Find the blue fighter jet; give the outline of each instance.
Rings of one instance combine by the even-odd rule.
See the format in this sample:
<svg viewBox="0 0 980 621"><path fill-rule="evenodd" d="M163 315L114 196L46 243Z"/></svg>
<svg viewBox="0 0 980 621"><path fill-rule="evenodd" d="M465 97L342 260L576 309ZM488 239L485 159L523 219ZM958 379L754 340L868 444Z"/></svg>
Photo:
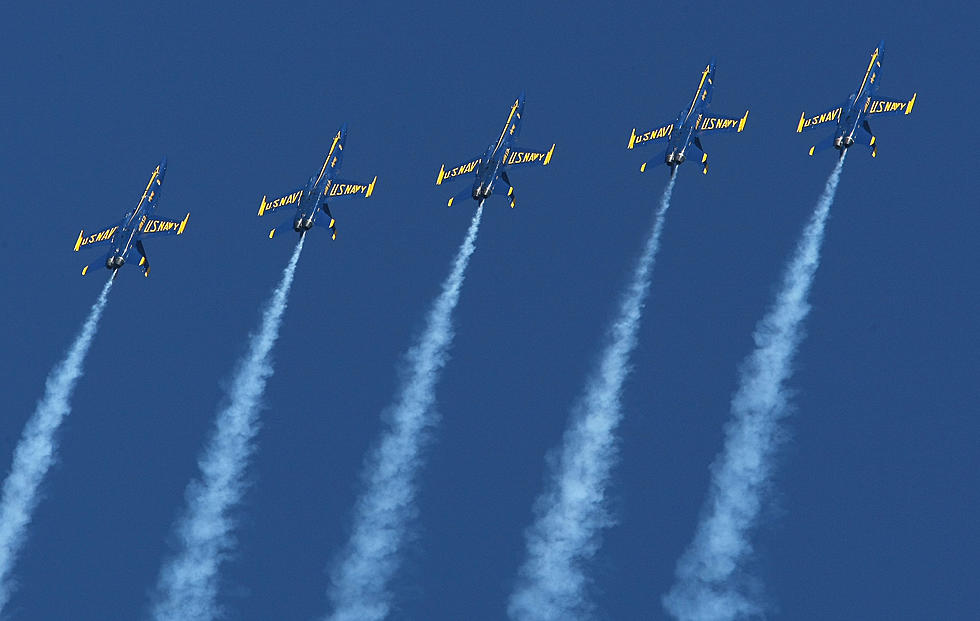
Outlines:
<svg viewBox="0 0 980 621"><path fill-rule="evenodd" d="M808 116L806 112L801 113L797 134L836 121L835 133L809 149L809 156L813 155L832 146L840 152L839 157L843 157L846 150L857 142L870 147L872 158L877 156L876 138L868 122L869 117L891 116L911 113L916 99L916 93L909 100L881 97L877 95L881 72L881 60L884 44L882 39L872 54L864 77L858 90L850 94L845 101L825 112Z"/></svg>
<svg viewBox="0 0 980 621"><path fill-rule="evenodd" d="M88 235L82 229L73 248L76 252L85 247L104 246L108 245L112 248L98 261L84 267L81 273L86 276L90 266L104 261L105 267L112 270L112 278L116 277L119 269L133 256L134 250L140 257L139 264L145 277L150 274L150 266L142 240L148 238L166 235L179 235L183 233L189 217L189 212L183 220L164 218L154 215L160 196L163 181L166 171L166 157L160 163L153 171L139 203L118 222Z"/></svg>
<svg viewBox="0 0 980 621"><path fill-rule="evenodd" d="M640 168L640 172L645 172L647 165L662 159L671 170L671 178L675 175L678 167L691 155L692 145L698 150L704 175L708 171L707 155L700 141L700 135L727 132L742 132L748 116L748 109L742 117L721 116L709 113L714 84L715 62L713 57L703 71L700 82L691 104L687 110L681 110L676 120L639 134L635 128L631 132L627 148L632 149L639 145L646 145L664 140L668 143L666 149L643 163Z"/></svg>
<svg viewBox="0 0 980 621"><path fill-rule="evenodd" d="M519 148L514 145L520 133L525 102L525 94L523 90L520 97L514 101L507 120L498 139L490 143L483 155L468 159L457 165L447 169L445 165L440 168L435 184L440 185L446 181L472 173L476 175L470 189L464 190L449 199L448 206L452 206L455 200L470 197L482 204L493 192L498 181L504 185L512 208L517 204L514 188L507 174L508 168L527 166L545 166L549 164L555 149L554 143L548 151Z"/></svg>
<svg viewBox="0 0 980 621"><path fill-rule="evenodd" d="M337 237L335 222L327 202L354 197L370 197L373 193L377 179L377 175L368 185L335 177L343 162L343 152L348 131L346 122L335 135L325 160L318 174L314 174L305 186L294 190L270 200L264 195L258 210L258 216L270 214L284 207L291 206L295 208L295 213L269 232L269 239L273 238L277 228L291 222L293 230L303 236L316 224L329 229L333 240ZM326 221L316 218L320 212L325 213Z"/></svg>

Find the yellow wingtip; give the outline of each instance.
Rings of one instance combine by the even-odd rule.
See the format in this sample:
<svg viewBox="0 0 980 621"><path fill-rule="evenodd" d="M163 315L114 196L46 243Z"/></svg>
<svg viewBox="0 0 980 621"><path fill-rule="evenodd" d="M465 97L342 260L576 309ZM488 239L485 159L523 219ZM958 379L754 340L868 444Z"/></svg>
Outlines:
<svg viewBox="0 0 980 621"><path fill-rule="evenodd" d="M74 249L75 252L79 251L83 237L83 230L80 230L80 232L75 244Z"/></svg>
<svg viewBox="0 0 980 621"><path fill-rule="evenodd" d="M741 119L738 128L737 133L743 131L749 112L750 111L746 110L745 114Z"/></svg>
<svg viewBox="0 0 980 621"><path fill-rule="evenodd" d="M640 172L642 173L645 172L645 169L647 165L645 161L641 166L640 168Z"/></svg>
<svg viewBox="0 0 980 621"><path fill-rule="evenodd" d="M269 239L272 239L276 231L276 229L274 228L270 230L269 235L268 234Z"/></svg>
<svg viewBox="0 0 980 621"><path fill-rule="evenodd" d="M798 133L802 133L803 126L805 118L805 111L801 113L801 117L798 125L797 132Z"/></svg>
<svg viewBox="0 0 980 621"><path fill-rule="evenodd" d="M263 196L258 212L258 215L261 216L263 215L265 210L266 204L266 200L267 196Z"/></svg>
<svg viewBox="0 0 980 621"><path fill-rule="evenodd" d="M812 156L813 156L815 148L815 146L811 146L811 147L809 150L809 155Z"/></svg>
<svg viewBox="0 0 980 621"><path fill-rule="evenodd" d="M365 198L370 197L373 193L376 183L377 179L376 175L369 185L366 192L365 197Z"/></svg>
<svg viewBox="0 0 980 621"><path fill-rule="evenodd" d="M912 109L914 106L916 100L917 94L918 93L914 93L913 96L908 103L908 105L905 112L906 115L911 113Z"/></svg>
<svg viewBox="0 0 980 621"><path fill-rule="evenodd" d="M542 165L543 166L547 166L550 162L556 146L557 145L553 143L552 147L546 155L545 159Z"/></svg>
<svg viewBox="0 0 980 621"><path fill-rule="evenodd" d="M876 141L876 136L872 136L870 143L871 146L874 146Z"/></svg>
<svg viewBox="0 0 980 621"><path fill-rule="evenodd" d="M631 129L631 134L630 138L627 149L629 150L633 149L635 142L636 137L635 133L635 129L634 127L632 131Z"/></svg>
<svg viewBox="0 0 980 621"><path fill-rule="evenodd" d="M177 235L179 235L183 233L185 229L185 227L189 219L189 212L188 212L178 228Z"/></svg>
<svg viewBox="0 0 980 621"><path fill-rule="evenodd" d="M707 155L708 154L704 153L701 161L704 163L707 161Z"/></svg>
<svg viewBox="0 0 980 621"><path fill-rule="evenodd" d="M89 266L87 265L82 269L81 274L81 275L85 276L87 273Z"/></svg>
<svg viewBox="0 0 980 621"><path fill-rule="evenodd" d="M138 265L141 266L142 266L145 264L146 260L146 258L142 256Z"/></svg>
<svg viewBox="0 0 980 621"><path fill-rule="evenodd" d="M441 165L439 173L437 177L436 184L437 185L441 185L445 174L444 165L445 164Z"/></svg>
<svg viewBox="0 0 980 621"><path fill-rule="evenodd" d="M447 207L451 207L453 203L455 197L452 197L448 200Z"/></svg>

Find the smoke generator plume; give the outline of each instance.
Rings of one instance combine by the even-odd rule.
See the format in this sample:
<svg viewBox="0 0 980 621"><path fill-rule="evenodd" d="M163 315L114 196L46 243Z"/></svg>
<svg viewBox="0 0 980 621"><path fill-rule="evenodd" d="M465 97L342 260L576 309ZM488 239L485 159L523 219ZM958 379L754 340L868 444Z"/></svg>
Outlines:
<svg viewBox="0 0 980 621"><path fill-rule="evenodd" d="M65 417L70 413L70 400L77 382L83 373L83 365L108 299L113 282L111 277L106 283L83 324L81 330L64 358L51 372L46 380L45 391L35 411L27 423L15 450L11 470L4 482L0 502L0 615L11 597L13 586L11 576L12 567L24 543L27 527L38 502L39 488L45 476L55 459L57 447L55 435Z"/></svg>
<svg viewBox="0 0 980 621"><path fill-rule="evenodd" d="M842 156L831 174L783 276L782 284L773 305L756 327L754 335L755 349L741 366L739 385L731 403L732 417L726 427L725 446L713 463L711 488L694 540L678 562L675 584L663 600L665 608L675 618L686 621L721 621L758 615L763 612L751 580L740 572L753 551L749 537L759 515L764 493L769 483L779 436L779 423L788 413L789 398L785 384L791 373L794 355L803 336L802 323L809 311L808 296L816 272L827 219L836 193L844 161Z"/></svg>
<svg viewBox="0 0 980 621"><path fill-rule="evenodd" d="M620 400L623 384L629 372L629 358L637 343L637 334L645 301L651 285L651 275L675 181L672 176L662 196L653 226L623 297L598 365L572 415L571 424L564 435L560 456L547 489L538 499L535 506L536 520L526 533L527 557L519 575L518 584L510 598L508 612L512 619L523 621L565 621L582 618L588 614L590 606L586 597L586 579L583 566L600 547L600 530L614 523L604 504L611 470L618 456L617 428L622 416Z"/></svg>
<svg viewBox="0 0 980 621"><path fill-rule="evenodd" d="M332 585L328 592L333 608L330 621L378 621L389 614L391 597L388 585L398 566L401 548L409 522L416 512L417 473L422 464L421 449L436 417L433 407L436 383L448 357L448 350L453 338L452 315L458 301L467 265L473 252L483 210L482 201L473 218L466 236L454 259L452 268L429 312L424 329L418 341L406 354L409 371L401 387L398 398L388 413L388 428L384 431L380 443L367 460L365 475L366 488L356 507L352 534L340 561L332 573Z"/></svg>
<svg viewBox="0 0 980 621"><path fill-rule="evenodd" d="M219 565L233 546L231 509L240 502L246 486L244 473L254 449L253 440L258 430L258 413L267 380L273 373L270 352L277 339L288 296L304 241L304 235L298 243L263 313L258 332L251 336L246 354L240 361L228 395L229 404L218 413L213 434L199 462L200 478L191 482L186 491L187 506L177 526L180 551L163 566L158 580L156 600L153 606L153 618L159 621L204 621L216 618L220 612L216 601Z"/></svg>

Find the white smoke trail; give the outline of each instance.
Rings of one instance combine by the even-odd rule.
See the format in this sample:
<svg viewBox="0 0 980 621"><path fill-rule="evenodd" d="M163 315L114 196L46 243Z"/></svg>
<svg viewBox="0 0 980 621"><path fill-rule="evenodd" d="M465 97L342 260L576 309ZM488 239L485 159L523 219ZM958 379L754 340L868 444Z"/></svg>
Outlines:
<svg viewBox="0 0 980 621"><path fill-rule="evenodd" d="M279 329L297 264L305 239L304 235L298 243L263 313L259 331L251 336L248 351L240 362L231 386L228 405L218 413L212 438L199 462L200 479L191 482L186 491L187 507L177 526L180 550L162 569L158 580L156 601L153 607L153 618L160 621L202 621L217 618L219 611L216 601L219 566L233 545L231 509L240 501L245 487L244 472L254 449L252 441L258 429L257 417L266 382L273 372L269 354L278 337Z"/></svg>
<svg viewBox="0 0 980 621"><path fill-rule="evenodd" d="M779 437L779 422L788 412L789 396L784 385L792 370L793 357L803 336L801 325L809 310L808 295L818 264L825 226L840 178L843 162L841 157L830 176L784 274L781 288L772 307L757 325L754 333L755 349L741 366L739 386L732 400L732 418L726 427L725 446L713 463L711 489L695 538L678 563L675 584L663 600L665 609L678 620L722 621L762 614L762 609L750 580L739 572L751 554L750 532L757 520L773 466L772 461Z"/></svg>
<svg viewBox="0 0 980 621"><path fill-rule="evenodd" d="M436 381L448 358L448 349L453 338L452 315L458 301L467 265L474 250L483 208L481 202L454 260L452 268L429 312L424 330L417 343L407 352L408 372L397 400L388 414L388 425L380 444L367 461L365 478L366 489L356 508L352 534L341 560L332 574L332 584L329 593L334 612L328 619L335 621L372 621L384 619L389 613L391 596L388 585L398 565L400 549L408 522L415 512L416 473L421 465L421 449L427 432L435 422L433 407Z"/></svg>
<svg viewBox="0 0 980 621"><path fill-rule="evenodd" d="M581 618L588 614L589 605L586 600L586 580L583 565L600 547L600 530L613 524L605 505L605 492L618 452L616 430L622 417L620 402L622 387L630 369L629 358L637 342L637 334L644 305L651 283L651 275L674 185L672 177L662 196L652 229L633 272L632 279L621 300L618 316L612 326L598 365L572 415L571 425L564 434L560 458L555 467L548 488L538 499L535 506L536 520L526 533L527 557L521 570L519 582L509 600L508 613L514 620L563 621Z"/></svg>
<svg viewBox="0 0 980 621"><path fill-rule="evenodd" d="M0 614L9 601L14 587L10 574L14 563L24 542L26 529L38 502L39 487L55 458L56 444L54 436L64 419L70 412L69 402L75 386L83 371L82 366L98 327L113 281L111 277L106 283L84 322L82 328L65 357L51 372L46 380L45 391L34 413L27 423L15 451L11 470L4 482L0 507Z"/></svg>

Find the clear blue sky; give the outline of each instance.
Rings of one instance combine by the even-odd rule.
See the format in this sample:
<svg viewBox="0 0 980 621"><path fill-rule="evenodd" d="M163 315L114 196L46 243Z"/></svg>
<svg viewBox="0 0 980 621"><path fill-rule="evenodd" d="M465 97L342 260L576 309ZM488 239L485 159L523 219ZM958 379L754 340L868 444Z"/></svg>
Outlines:
<svg viewBox="0 0 980 621"><path fill-rule="evenodd" d="M757 570L781 619L965 619L980 609L976 586L978 483L978 194L975 62L977 9L931 10L894 5L785 7L628 3L606 11L591 3L498 3L389 7L358 3L250 3L9 5L2 40L7 79L0 94L0 200L6 232L0 240L0 384L5 400L0 449L4 469L50 369L67 347L102 283L103 272L78 276L90 256L71 252L78 230L110 223L132 207L160 156L170 159L160 214L191 217L185 236L146 243L154 274L145 280L132 268L121 274L61 435L61 449L16 572L21 585L10 607L15 619L130 619L142 617L186 486L229 377L293 243L291 235L268 241L266 222L255 215L261 196L301 185L317 167L337 126L349 122L344 176L379 181L374 198L337 205L338 241L315 229L302 257L278 347L235 556L225 567L221 600L233 620L312 619L326 611L326 568L346 541L362 463L397 384L396 364L417 331L471 217L471 206L444 208L452 189L433 186L440 165L482 152L522 87L528 90L523 145L558 148L550 167L514 173L519 209L491 199L460 302L453 356L438 389L441 423L421 481L420 518L397 584L397 620L500 619L524 549L523 531L543 482L545 453L557 444L666 181L666 167L638 173L642 154L624 149L631 129L671 120L690 97L705 61L717 56L716 112L750 115L744 134L708 137L709 175L682 166L625 397L622 456L611 493L618 518L593 566L594 599L605 620L657 619L679 555L693 534L741 360L787 256L833 164L833 154L807 158L811 137L793 133L801 111L827 108L857 87L873 45L885 38L881 94L919 97L912 116L878 121L878 159L856 149L847 160L812 297L813 309L792 385L798 392L773 499L758 537Z"/></svg>

